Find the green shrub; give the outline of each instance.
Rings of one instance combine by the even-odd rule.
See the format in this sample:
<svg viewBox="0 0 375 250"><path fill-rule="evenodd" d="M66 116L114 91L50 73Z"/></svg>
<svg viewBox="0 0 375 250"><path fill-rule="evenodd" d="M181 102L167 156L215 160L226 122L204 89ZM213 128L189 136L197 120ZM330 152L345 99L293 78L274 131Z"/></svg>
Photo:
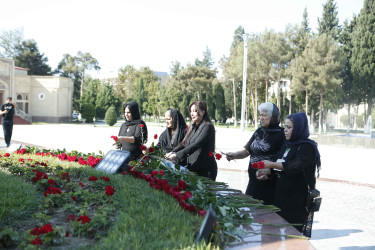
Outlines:
<svg viewBox="0 0 375 250"><path fill-rule="evenodd" d="M86 119L86 122L93 122L93 118L95 117L96 113L95 106L93 104L89 103L86 103L82 105L82 118Z"/></svg>
<svg viewBox="0 0 375 250"><path fill-rule="evenodd" d="M116 112L115 107L111 106L107 111L105 114L105 121L109 126L113 126L117 121L117 116Z"/></svg>

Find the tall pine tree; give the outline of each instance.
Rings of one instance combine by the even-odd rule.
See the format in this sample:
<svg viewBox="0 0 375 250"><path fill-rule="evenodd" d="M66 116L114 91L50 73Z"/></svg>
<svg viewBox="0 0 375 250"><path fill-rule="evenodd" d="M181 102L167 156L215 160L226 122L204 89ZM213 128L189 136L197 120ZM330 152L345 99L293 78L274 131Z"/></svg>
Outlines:
<svg viewBox="0 0 375 250"><path fill-rule="evenodd" d="M336 41L339 39L340 31L341 33L341 28L339 24L338 13L336 4L333 0L329 0L323 5L323 9L322 18L318 18L318 27L319 35L326 34L331 37Z"/></svg>

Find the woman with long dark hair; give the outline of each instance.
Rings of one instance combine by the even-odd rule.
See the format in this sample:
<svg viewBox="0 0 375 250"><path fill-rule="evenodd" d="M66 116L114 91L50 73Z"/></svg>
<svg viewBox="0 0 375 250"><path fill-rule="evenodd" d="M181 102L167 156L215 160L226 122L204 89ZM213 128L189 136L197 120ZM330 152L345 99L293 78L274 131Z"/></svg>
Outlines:
<svg viewBox="0 0 375 250"><path fill-rule="evenodd" d="M121 125L116 143L120 144L121 149L131 152L131 159L129 160L134 160L138 158L142 153L140 146L147 142L147 127L144 121L141 119L137 102L134 101L124 104L124 113L126 121Z"/></svg>
<svg viewBox="0 0 375 250"><path fill-rule="evenodd" d="M207 104L203 101L195 101L189 105L189 109L192 122L184 139L173 151L166 155L168 159L179 162L186 160L188 169L193 172L195 172L199 175L215 180L217 175L217 164L214 157L215 145L215 129L213 124L211 123L209 115L207 111Z"/></svg>
<svg viewBox="0 0 375 250"><path fill-rule="evenodd" d="M178 110L172 108L167 110L165 114L166 124L166 128L160 136L159 139L158 143L156 146L157 148L161 148L165 154L170 152L181 143L181 142L185 136L187 131L186 127L186 123L182 115Z"/></svg>

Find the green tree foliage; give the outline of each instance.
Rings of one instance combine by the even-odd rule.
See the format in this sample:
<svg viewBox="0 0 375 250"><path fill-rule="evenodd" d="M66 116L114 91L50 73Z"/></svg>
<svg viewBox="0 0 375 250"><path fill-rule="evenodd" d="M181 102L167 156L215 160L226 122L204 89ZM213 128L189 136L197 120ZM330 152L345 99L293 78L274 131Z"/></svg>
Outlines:
<svg viewBox="0 0 375 250"><path fill-rule="evenodd" d="M351 69L354 79L354 88L362 90L362 96L361 100L368 103L367 115L370 115L372 108L375 95L375 27L375 0L365 0L364 5L357 19L357 22L354 28L352 39L353 45L352 56L350 60Z"/></svg>
<svg viewBox="0 0 375 250"><path fill-rule="evenodd" d="M96 106L96 104L98 93L100 89L101 83L99 79L93 79L90 77L85 79L85 84L84 82L85 87L85 91L83 94L81 103L90 103Z"/></svg>
<svg viewBox="0 0 375 250"><path fill-rule="evenodd" d="M121 102L117 96L115 94L112 85L111 85L107 82L100 86L96 102L96 116L100 118L104 118L105 116L106 111L111 107L116 107L116 110L119 110L121 106Z"/></svg>
<svg viewBox="0 0 375 250"><path fill-rule="evenodd" d="M116 124L117 120L116 108L112 106L106 111L105 116L105 122L110 126L114 126L112 125Z"/></svg>
<svg viewBox="0 0 375 250"><path fill-rule="evenodd" d="M45 55L40 52L36 43L34 40L25 40L20 44L16 46L16 54L18 54L14 57L15 65L21 67L28 68L28 75L51 75L51 67L47 64L48 58L43 56Z"/></svg>
<svg viewBox="0 0 375 250"><path fill-rule="evenodd" d="M79 109L79 101L83 95L83 87L85 72L88 70L96 69L94 70L101 70L96 59L92 57L90 53L84 53L79 50L76 56L72 56L68 54L64 54L62 59L59 63L57 69L53 72L59 75L72 78L74 82L73 101L73 109Z"/></svg>
<svg viewBox="0 0 375 250"><path fill-rule="evenodd" d="M340 31L341 33L341 28L339 24L338 13L336 3L332 0L328 0L325 5L324 3L323 5L323 9L322 18L318 18L318 27L319 35L326 34L331 37L336 41L339 39Z"/></svg>
<svg viewBox="0 0 375 250"><path fill-rule="evenodd" d="M86 103L81 106L81 110L82 118L86 119L86 122L90 123L93 122L93 118L94 118L96 113L94 105L90 103Z"/></svg>
<svg viewBox="0 0 375 250"><path fill-rule="evenodd" d="M341 71L342 63L340 55L340 50L331 37L325 34L315 37L311 40L303 54L304 60L306 64L308 77L307 81L310 86L310 89L313 89L315 94L320 97L319 110L319 132L321 132L323 120L323 102L325 97L333 103L338 103L343 93L341 86Z"/></svg>
<svg viewBox="0 0 375 250"><path fill-rule="evenodd" d="M162 89L159 82L157 77L152 70L148 67L142 67L138 70L133 66L128 65L120 69L118 77L119 82L116 86L116 93L119 97L121 102L127 102L131 100L135 100L138 102L141 114L160 115L162 107L164 108L169 103L168 98L166 93L162 93ZM164 90L164 92L169 92L169 90Z"/></svg>
<svg viewBox="0 0 375 250"><path fill-rule="evenodd" d="M172 77L178 73L182 68L182 66L180 62L178 61L174 61L176 62L172 62L172 64L170 68L170 74Z"/></svg>
<svg viewBox="0 0 375 250"><path fill-rule="evenodd" d="M211 69L214 64L214 61L212 57L211 52L207 46L205 51L203 53L203 60L201 61L197 58L195 61L195 66L204 66Z"/></svg>
<svg viewBox="0 0 375 250"><path fill-rule="evenodd" d="M214 91L215 89L215 97L216 119L220 119L220 120L224 121L227 116L226 115L226 110L225 99L224 90L221 83L219 83L215 86Z"/></svg>
<svg viewBox="0 0 375 250"><path fill-rule="evenodd" d="M23 30L23 28L15 28L17 29L9 30L2 30L0 33L0 57L11 59L15 58L18 54L18 50L16 47L20 45L24 39Z"/></svg>
<svg viewBox="0 0 375 250"><path fill-rule="evenodd" d="M242 26L238 26L234 32L233 41L231 47L231 48L235 48L237 47L239 43L243 42L243 38L242 35L245 34L245 31L243 27Z"/></svg>

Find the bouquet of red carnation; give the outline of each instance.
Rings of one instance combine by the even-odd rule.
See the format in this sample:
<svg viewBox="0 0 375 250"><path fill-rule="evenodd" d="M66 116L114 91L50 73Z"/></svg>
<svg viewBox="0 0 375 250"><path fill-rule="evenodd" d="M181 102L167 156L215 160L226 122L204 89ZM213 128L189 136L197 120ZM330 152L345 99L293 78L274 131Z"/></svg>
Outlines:
<svg viewBox="0 0 375 250"><path fill-rule="evenodd" d="M263 169L264 167L264 162L260 161L258 162L253 163L251 167L254 169Z"/></svg>
<svg viewBox="0 0 375 250"><path fill-rule="evenodd" d="M120 143L116 143L117 139L118 141L118 137L116 136L111 136L111 137L115 142L113 145L114 147L115 145L117 149L120 149L121 147Z"/></svg>

